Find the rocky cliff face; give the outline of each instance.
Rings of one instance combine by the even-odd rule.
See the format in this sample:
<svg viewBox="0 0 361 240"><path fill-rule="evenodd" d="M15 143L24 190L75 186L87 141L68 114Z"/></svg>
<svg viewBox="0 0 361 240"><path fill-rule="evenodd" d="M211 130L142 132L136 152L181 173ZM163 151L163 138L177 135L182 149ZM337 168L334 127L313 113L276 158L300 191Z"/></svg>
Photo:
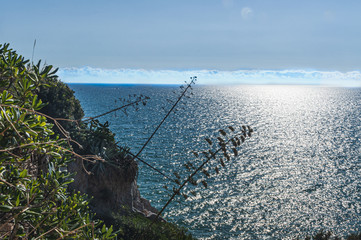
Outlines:
<svg viewBox="0 0 361 240"><path fill-rule="evenodd" d="M85 170L81 159L79 159L69 164L68 169L70 172L77 173L74 177L74 182L70 185L70 189L82 192L87 194L93 198L90 203L91 208L100 216L105 218L110 217L112 212L122 213L126 213L125 209L140 213L149 218L154 218L158 210L151 206L149 201L141 197L137 186L136 175L137 168L126 169L119 167L107 166L106 170L96 175L94 174L89 175ZM137 164L134 161L133 164Z"/></svg>

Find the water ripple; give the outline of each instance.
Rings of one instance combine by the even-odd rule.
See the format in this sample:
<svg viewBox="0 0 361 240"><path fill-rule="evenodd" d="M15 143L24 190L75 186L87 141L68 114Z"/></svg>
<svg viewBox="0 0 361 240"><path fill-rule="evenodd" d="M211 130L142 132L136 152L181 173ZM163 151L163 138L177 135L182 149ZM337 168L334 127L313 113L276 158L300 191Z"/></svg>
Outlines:
<svg viewBox="0 0 361 240"><path fill-rule="evenodd" d="M168 120L141 157L169 174L173 170L183 171L182 164L188 160L194 161L190 151L206 148L203 138L207 136L214 136L218 129L231 125L238 126L244 124L251 125L255 130L254 136L244 144L240 152L240 156L213 178L209 180L208 189L199 188L200 195L191 200L175 202L169 207L166 214L167 218L189 228L194 235L202 239L289 239L310 234L321 229L330 230L341 235L361 230L361 191L360 176L361 150L360 141L361 135L360 112L361 89L289 86L241 86L237 87L196 87L192 98L186 101L184 106ZM149 104L138 112L130 112L128 118L120 114L101 119L110 121L112 130L117 133L117 140L137 151L162 117L161 108L172 95L173 87L145 86L111 87L72 85L88 116L92 116L110 109L115 98L133 93L141 93L151 97ZM144 166L140 166L139 183L142 195L151 200L153 205L161 207L167 199L167 192L161 187L167 182Z"/></svg>

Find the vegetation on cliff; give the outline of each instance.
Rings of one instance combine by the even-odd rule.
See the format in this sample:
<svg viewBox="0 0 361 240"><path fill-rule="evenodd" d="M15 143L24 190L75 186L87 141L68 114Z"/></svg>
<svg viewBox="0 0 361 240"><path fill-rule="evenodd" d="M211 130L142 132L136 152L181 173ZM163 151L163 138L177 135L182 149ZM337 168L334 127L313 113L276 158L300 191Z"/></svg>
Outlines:
<svg viewBox="0 0 361 240"><path fill-rule="evenodd" d="M73 180L73 176L68 170L68 166L77 159L84 163L84 170L95 175L104 170L104 163L122 169L130 178L134 179L137 173L137 166L132 158L126 157L126 152L116 146L114 135L107 126L94 119L90 121L81 121L84 114L78 101L66 84L60 82L55 74L57 70L50 65L33 64L9 48L8 44L0 45L0 184L0 239L7 239L96 239L114 239L117 235L126 239L145 230L155 239L164 238L190 238L182 229L167 223L158 223L154 226L165 231L155 231L151 229L144 229L140 223L148 220L142 215L129 213L127 217L121 216L104 218L110 227L106 226L93 212L89 206L89 197L76 191L69 191L69 185ZM116 223L117 231L113 231L112 223ZM97 160L107 158L106 162Z"/></svg>
<svg viewBox="0 0 361 240"><path fill-rule="evenodd" d="M64 238L87 239L95 238L110 239L116 236L111 227L107 228L101 221L94 219L94 215L89 210L87 197L78 193L69 193L66 188L72 180L71 176L66 167L73 159L72 149L69 144L69 135L59 124L57 120L39 112L46 104L39 98L38 94L41 88L51 88L51 82L56 80L56 70L51 66L40 66L40 61L36 66L30 63L6 45L0 45L0 112L0 239L16 239L20 237L26 239L60 239ZM55 127L62 132L63 136L54 134Z"/></svg>

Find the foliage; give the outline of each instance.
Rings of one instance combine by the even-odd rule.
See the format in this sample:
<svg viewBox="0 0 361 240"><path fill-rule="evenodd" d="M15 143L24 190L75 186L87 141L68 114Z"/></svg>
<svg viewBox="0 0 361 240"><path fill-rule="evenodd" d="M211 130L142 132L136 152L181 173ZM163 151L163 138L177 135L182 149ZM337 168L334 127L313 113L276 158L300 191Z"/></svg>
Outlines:
<svg viewBox="0 0 361 240"><path fill-rule="evenodd" d="M101 161L88 161L84 162L86 169L97 176L100 172L104 172L106 168L110 166L123 169L129 179L134 179L138 170L138 167L135 161L128 157L128 148L119 148L115 141L114 134L109 129L109 125L107 121L103 124L97 120L91 120L88 124L81 122L77 131L71 131L72 138L77 140L77 142L83 147L74 146L75 150L80 154L85 155L91 154L92 155L96 155L100 157Z"/></svg>
<svg viewBox="0 0 361 240"><path fill-rule="evenodd" d="M187 230L176 225L168 222L160 221L153 223L151 228L148 228L149 224L152 223L152 220L145 218L139 214L129 212L129 214L123 215L119 215L115 214L115 216L112 222L115 226L125 230L119 235L125 239L154 240L162 239L167 240L175 239L180 240L191 240L195 239L187 231Z"/></svg>
<svg viewBox="0 0 361 240"><path fill-rule="evenodd" d="M66 84L60 81L56 77L51 79L47 79L46 84L41 84L37 92L38 97L44 102L48 103L39 111L45 114L52 117L65 119L76 120L83 118L84 114L81 106L79 100L75 98L74 93ZM62 121L61 123L64 128L69 131L76 126L76 122L66 121ZM53 130L60 135L60 132L56 129Z"/></svg>
<svg viewBox="0 0 361 240"><path fill-rule="evenodd" d="M6 44L0 46L0 112L0 239L12 239L23 238L27 239L58 238L90 239L95 238L110 239L116 236L112 228L108 228L99 221L95 221L89 210L86 196L75 193L70 194L66 190L67 186L72 180L65 167L72 159L72 151L69 145L69 137L56 120L37 111L46 106L37 94L41 90L50 87L45 83L56 79L55 70L50 66L31 65L14 51ZM53 127L56 125L64 135L60 138L54 135ZM49 122L50 118L53 122Z"/></svg>
<svg viewBox="0 0 361 240"><path fill-rule="evenodd" d="M84 155L94 155L100 157L95 161L88 161L84 162L86 169L91 173L97 175L105 170L108 164L114 167L119 167L125 170L124 172L129 173L129 178L134 179L138 168L135 161L126 156L129 149L125 147L119 148L115 141L114 134L110 131L108 122L101 123L97 118L116 111L121 110L126 114L128 106L138 110L138 105L145 105L149 97L141 95L139 96L130 96L125 99L119 99L122 106L111 110L98 116L83 119L84 114L81 106L79 100L75 98L74 93L67 85L55 78L50 78L45 84L41 84L37 93L39 97L42 101L48 103L39 111L56 119L61 122L64 129L76 143L72 142L72 147L77 154ZM58 129L53 130L60 135L65 135Z"/></svg>
<svg viewBox="0 0 361 240"><path fill-rule="evenodd" d="M333 236L333 233L330 231L324 232L326 231L322 230L316 233L311 237L312 236L307 236L306 235L305 240L339 240L343 239L348 240L361 240L361 233L351 234L344 238L342 238L338 236Z"/></svg>

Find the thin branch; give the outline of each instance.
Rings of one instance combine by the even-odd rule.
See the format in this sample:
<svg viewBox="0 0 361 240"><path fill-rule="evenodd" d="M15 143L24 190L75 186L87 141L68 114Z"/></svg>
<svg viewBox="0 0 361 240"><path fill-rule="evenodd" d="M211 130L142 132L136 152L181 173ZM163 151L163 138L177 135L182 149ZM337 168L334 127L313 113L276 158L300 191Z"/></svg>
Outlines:
<svg viewBox="0 0 361 240"><path fill-rule="evenodd" d="M57 238L57 240L63 239L67 236L74 233L83 228L87 226L92 225L92 228L94 228L94 223L92 222L87 224L86 224L77 228L61 237ZM94 236L93 234L93 238L94 240Z"/></svg>
<svg viewBox="0 0 361 240"><path fill-rule="evenodd" d="M9 119L6 112L2 107L3 106L0 106L0 107L3 112L6 119L14 129L18 136L22 139L23 139L23 138L13 124ZM4 104L0 104L2 105Z"/></svg>
<svg viewBox="0 0 361 240"><path fill-rule="evenodd" d="M143 163L147 166L149 167L163 176L172 181L174 181L173 179L162 172L158 169L153 166L140 158L129 151L126 152L134 158L132 159L136 159ZM117 146L120 148L122 147Z"/></svg>
<svg viewBox="0 0 361 240"><path fill-rule="evenodd" d="M89 117L84 119L83 121L88 121L104 116L113 112L118 111L127 107L131 106L140 102L142 102L146 99L139 99L135 101L122 106L111 110L105 113L98 115L94 117ZM62 120L64 120L63 118ZM78 119L77 121L79 121Z"/></svg>
<svg viewBox="0 0 361 240"><path fill-rule="evenodd" d="M56 126L57 126L60 131L66 138L70 138L69 133L60 125L56 119L47 115L34 110L29 109L21 107L14 105L12 105L0 104L1 109L4 109L1 107L9 107L18 109L33 113L33 114L38 115L40 115L52 120ZM10 123L12 124L11 121Z"/></svg>
<svg viewBox="0 0 361 240"><path fill-rule="evenodd" d="M0 177L0 182L2 182L14 188L16 188L16 186L10 183L9 183L1 178Z"/></svg>
<svg viewBox="0 0 361 240"><path fill-rule="evenodd" d="M194 84L196 77L194 77L184 90L172 107L165 116L159 124L152 134L147 140L140 150L139 151L133 158L134 159L138 157L150 141L156 133L161 126L165 121L170 114L183 97L189 88L191 88L191 84Z"/></svg>
<svg viewBox="0 0 361 240"><path fill-rule="evenodd" d="M28 238L28 236L36 230L49 216L52 216L50 215L56 213L54 212L49 212L51 213L47 213L49 214L40 222L34 227L33 228L31 232L30 230L30 232L26 234L26 238Z"/></svg>
<svg viewBox="0 0 361 240"><path fill-rule="evenodd" d="M178 189L174 191L173 195L171 197L163 207L158 213L155 219L157 219L172 201L175 197L175 196L179 194L181 190L202 168L213 158L217 155L217 153L221 151L222 149L222 147L219 148L209 156L207 158L195 171L193 171L191 175L180 185ZM225 146L226 145L232 141L232 139L234 140L235 136L236 138L238 134L240 136L243 134L241 133L237 134L236 134L231 138L227 141L225 142ZM150 223L149 227L155 222L153 221L154 222Z"/></svg>
<svg viewBox="0 0 361 240"><path fill-rule="evenodd" d="M41 239L40 238L42 237L57 229L58 227L59 226L55 226L55 227L42 234L33 240Z"/></svg>

